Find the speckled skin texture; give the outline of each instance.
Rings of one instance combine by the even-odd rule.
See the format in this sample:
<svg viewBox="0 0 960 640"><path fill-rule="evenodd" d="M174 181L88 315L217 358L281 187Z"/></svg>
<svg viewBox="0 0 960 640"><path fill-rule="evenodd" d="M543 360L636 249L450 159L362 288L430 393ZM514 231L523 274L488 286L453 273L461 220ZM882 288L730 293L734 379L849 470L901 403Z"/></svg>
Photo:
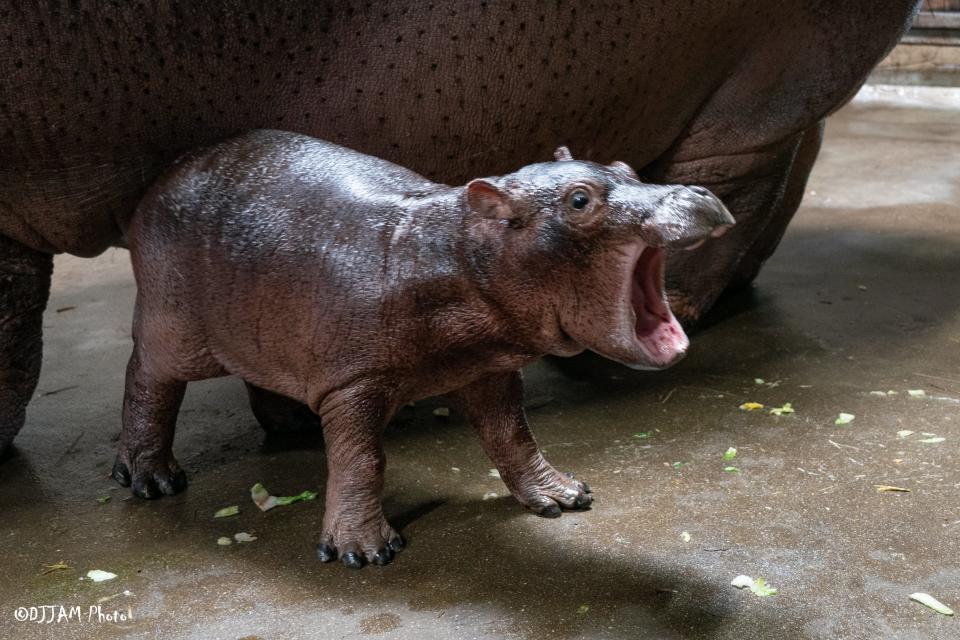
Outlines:
<svg viewBox="0 0 960 640"><path fill-rule="evenodd" d="M348 567L388 563L403 543L384 517L381 505L384 464L380 433L395 411L408 402L447 393L478 430L484 447L516 499L545 517L591 504L588 486L554 469L542 456L523 416L520 368L542 354L573 355L587 348L636 368L665 368L683 356L689 343L664 298L662 256L666 247L693 248L733 226L734 220L719 200L704 188L642 184L627 165L575 161L561 148L555 161L530 165L508 175L474 180L461 187L442 186L391 163L296 133L257 130L188 157L157 182L139 207L127 233L138 289L134 323L134 351L128 367L122 431L113 477L144 498L179 492L187 481L171 453L176 416L187 382L233 373L256 387L307 405L322 421L328 464L326 510L318 552L323 561L340 557Z"/></svg>
<svg viewBox="0 0 960 640"><path fill-rule="evenodd" d="M705 185L722 198L739 222L734 232L700 252L669 256L668 287L674 310L685 323L695 323L725 288L749 282L776 246L797 205L818 146L823 118L844 102L907 27L918 0L787 1L723 0L610 2L340 2L77 2L1 2L0 16L0 234L34 250L92 256L121 241L121 231L147 186L180 154L252 128L269 127L300 131L396 162L435 180L455 184L479 174L500 174L541 159L545 149L568 143L583 159L621 158L651 182ZM23 389L2 381L1 420L19 430ZM24 289L28 307L43 306L47 291ZM38 351L39 341L0 346L0 350ZM0 435L0 451L10 445L10 428ZM20 340L11 332L0 340Z"/></svg>

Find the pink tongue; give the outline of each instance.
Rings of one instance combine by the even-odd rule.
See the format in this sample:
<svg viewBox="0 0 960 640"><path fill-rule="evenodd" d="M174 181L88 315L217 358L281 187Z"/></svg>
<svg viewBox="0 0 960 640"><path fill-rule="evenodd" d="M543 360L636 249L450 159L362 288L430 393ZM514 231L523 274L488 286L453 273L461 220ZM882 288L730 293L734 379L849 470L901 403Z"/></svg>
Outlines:
<svg viewBox="0 0 960 640"><path fill-rule="evenodd" d="M678 354L686 351L689 345L689 340L678 321L671 315L669 321L663 321L651 334L644 336L638 336L638 339L650 358L656 363L665 364L672 362Z"/></svg>

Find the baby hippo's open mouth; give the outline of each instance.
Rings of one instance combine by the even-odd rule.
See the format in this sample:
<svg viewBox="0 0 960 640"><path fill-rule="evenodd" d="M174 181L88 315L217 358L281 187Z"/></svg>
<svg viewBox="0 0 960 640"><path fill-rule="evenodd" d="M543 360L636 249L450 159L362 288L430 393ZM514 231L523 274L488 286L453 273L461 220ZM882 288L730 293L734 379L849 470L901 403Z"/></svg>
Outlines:
<svg viewBox="0 0 960 640"><path fill-rule="evenodd" d="M606 221L610 235L605 238L595 230L591 247L597 247L591 266L574 285L576 294L559 315L562 334L576 345L635 369L663 369L673 364L685 355L690 342L671 310L665 295L665 271L668 251L694 249L709 238L720 236L736 222L718 198L704 188L664 185L648 185L635 181L617 186L607 198L615 217Z"/></svg>
<svg viewBox="0 0 960 640"><path fill-rule="evenodd" d="M664 248L644 247L637 258L632 274L631 287L631 306L635 317L633 325L635 330L635 338L641 350L648 358L650 368L661 368L671 365L684 355L689 345L688 337L672 313L666 300L664 289L664 276L665 254ZM647 368L638 363L634 368Z"/></svg>

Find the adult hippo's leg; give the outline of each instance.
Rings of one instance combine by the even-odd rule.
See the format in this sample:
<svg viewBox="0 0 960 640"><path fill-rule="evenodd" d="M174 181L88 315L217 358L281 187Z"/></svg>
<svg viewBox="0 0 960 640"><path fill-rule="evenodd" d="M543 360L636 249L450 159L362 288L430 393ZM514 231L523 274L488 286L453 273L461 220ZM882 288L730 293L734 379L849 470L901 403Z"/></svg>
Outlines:
<svg viewBox="0 0 960 640"><path fill-rule="evenodd" d="M0 458L5 453L24 424L27 405L36 387L42 361L42 316L48 300L52 270L52 256L29 248L0 234Z"/></svg>
<svg viewBox="0 0 960 640"><path fill-rule="evenodd" d="M731 156L716 156L670 164L659 168L652 178L659 182L704 185L721 199L738 222L724 237L706 244L695 252L675 251L668 258L667 289L673 311L685 325L695 325L726 288L743 286L755 278L764 262L773 253L802 199L807 178L818 153L822 132L822 120L807 129L757 151Z"/></svg>
<svg viewBox="0 0 960 640"><path fill-rule="evenodd" d="M781 27L757 29L751 46L742 50L729 74L707 97L668 150L641 173L653 182L706 186L722 199L738 223L726 235L693 252L676 252L668 261L668 290L675 313L688 325L696 322L729 285L741 286L756 275L764 259L772 253L802 197L804 182L817 153L823 120L853 97L875 65L890 51L919 8L919 0L891 0L875 4L869 13L848 4L798 3L785 10L779 5L766 7L769 19ZM846 42L842 64L838 63L836 42Z"/></svg>
<svg viewBox="0 0 960 640"><path fill-rule="evenodd" d="M776 210L772 211L766 226L742 258L727 288L734 290L750 284L756 277L765 261L770 258L779 244L789 224L801 203L809 176L819 151L823 136L824 122L822 121L806 131L801 140L786 183L784 195Z"/></svg>
<svg viewBox="0 0 960 640"><path fill-rule="evenodd" d="M319 416L304 404L285 396L268 391L246 382L249 401L254 415L264 430L268 433L282 433L296 431L319 429L321 425Z"/></svg>

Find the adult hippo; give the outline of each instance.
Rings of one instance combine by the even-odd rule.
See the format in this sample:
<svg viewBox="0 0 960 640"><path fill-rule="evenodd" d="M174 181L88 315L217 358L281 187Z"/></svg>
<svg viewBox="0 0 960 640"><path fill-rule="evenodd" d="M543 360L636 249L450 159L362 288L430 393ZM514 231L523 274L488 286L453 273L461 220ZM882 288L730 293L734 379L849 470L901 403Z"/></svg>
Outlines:
<svg viewBox="0 0 960 640"><path fill-rule="evenodd" d="M667 284L673 309L684 322L696 321L726 287L749 282L776 246L800 199L820 142L823 119L853 95L871 69L897 41L918 9L918 0L783 0L723 0L588 2L267 1L149 2L6 2L0 8L0 386L0 451L6 449L24 422L26 404L36 386L41 357L41 325L55 252L91 257L122 241L126 222L148 185L182 152L252 128L287 129L319 137L398 163L434 180L458 184L473 176L496 174L543 159L561 143L585 160L625 160L648 182L706 185L726 203L738 223L728 235L699 252L670 255ZM264 401L255 411L266 420L279 399L253 391Z"/></svg>

